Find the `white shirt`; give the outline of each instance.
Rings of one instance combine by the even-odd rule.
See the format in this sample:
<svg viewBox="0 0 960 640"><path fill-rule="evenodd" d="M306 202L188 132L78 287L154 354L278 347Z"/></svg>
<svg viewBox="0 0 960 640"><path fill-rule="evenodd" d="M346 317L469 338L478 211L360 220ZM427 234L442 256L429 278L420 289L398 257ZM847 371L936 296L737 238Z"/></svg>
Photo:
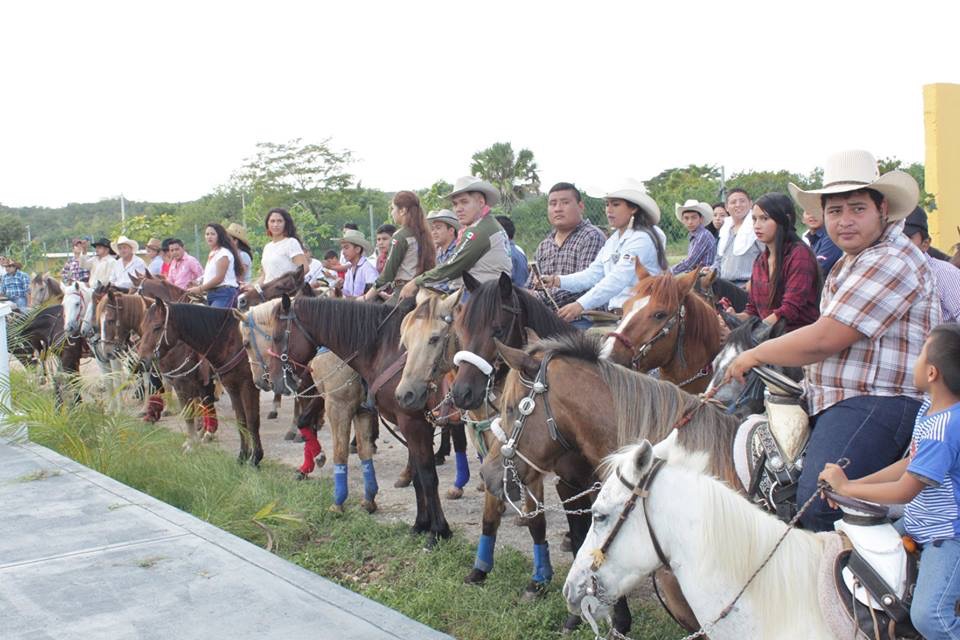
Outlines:
<svg viewBox="0 0 960 640"><path fill-rule="evenodd" d="M587 269L573 274L560 276L560 288L572 292L589 290L576 301L586 310L596 309L606 304L611 309L622 308L637 280L634 262L634 257L639 258L641 263L650 275L658 275L661 271L657 258L656 248L649 234L644 231L629 228L622 233L618 231L610 236L594 260ZM659 227L654 225L653 229L665 250L667 237Z"/></svg>
<svg viewBox="0 0 960 640"><path fill-rule="evenodd" d="M118 287L130 289L134 286L129 275L137 275L142 277L147 270L145 262L138 256L134 255L128 264L124 264L122 259L116 260L119 268L115 273L115 278L111 280L111 283Z"/></svg>
<svg viewBox="0 0 960 640"><path fill-rule="evenodd" d="M238 249L238 251L244 270L243 276L238 279L239 282L246 282L250 280L252 276L251 272L252 268L252 258L248 253L242 250Z"/></svg>
<svg viewBox="0 0 960 640"><path fill-rule="evenodd" d="M216 278L218 270L218 263L221 258L228 257L228 263L226 272L222 281L217 287L224 286L237 287L238 285L234 265L235 260L231 252L224 247L220 247L216 252L209 256L204 271L202 280L202 284L205 285Z"/></svg>
<svg viewBox="0 0 960 640"><path fill-rule="evenodd" d="M296 238L286 238L279 241L268 242L264 247L261 262L261 266L264 282L268 282L277 278L286 273L296 270L297 266L293 261L294 257L303 255L303 250Z"/></svg>
<svg viewBox="0 0 960 640"><path fill-rule="evenodd" d="M82 256L79 260L82 267L90 270L90 276L88 280L88 285L94 289L101 285L109 284L118 278L120 268L117 259L110 255L102 257L94 255L95 256Z"/></svg>

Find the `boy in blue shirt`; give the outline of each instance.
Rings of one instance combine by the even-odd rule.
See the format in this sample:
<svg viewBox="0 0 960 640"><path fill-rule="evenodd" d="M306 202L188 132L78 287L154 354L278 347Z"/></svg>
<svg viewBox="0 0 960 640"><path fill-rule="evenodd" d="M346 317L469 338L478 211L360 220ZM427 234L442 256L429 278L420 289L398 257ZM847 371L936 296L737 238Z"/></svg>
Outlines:
<svg viewBox="0 0 960 640"><path fill-rule="evenodd" d="M928 395L917 415L908 457L864 478L850 481L836 464L827 464L819 478L827 482L839 494L883 504L906 504L903 521L897 523L923 548L918 578L911 610L911 622L927 640L960 639L960 617L956 614L960 604L960 324L941 324L932 330L914 366L915 386Z"/></svg>

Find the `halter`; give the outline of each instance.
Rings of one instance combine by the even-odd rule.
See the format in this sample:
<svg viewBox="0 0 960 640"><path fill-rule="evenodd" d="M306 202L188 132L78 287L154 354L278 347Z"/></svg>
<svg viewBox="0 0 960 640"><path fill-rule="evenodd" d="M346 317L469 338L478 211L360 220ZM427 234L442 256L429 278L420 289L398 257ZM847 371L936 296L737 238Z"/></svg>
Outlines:
<svg viewBox="0 0 960 640"><path fill-rule="evenodd" d="M250 342L258 363L261 369L261 380L266 384L270 384L270 377L268 367L258 346L257 337L259 335L268 343L272 342L273 337L260 329L253 317L252 313L248 313L247 324L250 331ZM272 352L268 347L268 354Z"/></svg>
<svg viewBox="0 0 960 640"><path fill-rule="evenodd" d="M83 325L86 321L85 318L87 305L83 291L79 291L71 287L64 295L65 297L70 295L77 296L80 300L80 304L78 317L76 319L79 323L79 333L76 335L71 335L70 338L76 338L81 337L83 330Z"/></svg>
<svg viewBox="0 0 960 640"><path fill-rule="evenodd" d="M683 340L685 327L686 305L681 303L677 310L653 337L637 348L628 337L619 332L609 332L605 336L614 338L632 352L631 365L633 369L640 370L639 364L649 353L657 342L669 335L673 328L679 325L677 338L674 349L673 354L666 364L670 364L678 356L682 366L685 361L683 350Z"/></svg>

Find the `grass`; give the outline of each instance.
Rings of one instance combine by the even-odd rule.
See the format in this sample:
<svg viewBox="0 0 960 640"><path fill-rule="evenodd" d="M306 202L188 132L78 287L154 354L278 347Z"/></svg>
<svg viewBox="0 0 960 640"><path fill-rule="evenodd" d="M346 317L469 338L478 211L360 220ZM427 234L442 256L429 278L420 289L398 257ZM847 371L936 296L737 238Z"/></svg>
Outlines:
<svg viewBox="0 0 960 640"><path fill-rule="evenodd" d="M25 374L12 372L15 412L9 420L27 426L32 440L196 516L419 621L463 640L556 638L567 611L559 593L568 567L560 565L547 595L532 603L521 600L521 591L532 573L531 561L514 549L497 550L496 567L483 587L466 587L462 579L473 563L474 547L461 534L441 543L432 552L424 552L422 538L410 535L408 524L382 524L356 507L339 516L326 511L332 500L332 482L294 482L289 468L266 461L259 471L237 464L234 458L213 447L202 447L186 456L181 451L182 437L163 428L147 426L129 414L108 412L100 405L90 402L63 412L55 408L51 392L33 388ZM635 625L630 635L637 640L678 638L683 635L660 608L645 602L631 602ZM569 638L592 638L586 627ZM161 560L153 557L143 564L145 570Z"/></svg>

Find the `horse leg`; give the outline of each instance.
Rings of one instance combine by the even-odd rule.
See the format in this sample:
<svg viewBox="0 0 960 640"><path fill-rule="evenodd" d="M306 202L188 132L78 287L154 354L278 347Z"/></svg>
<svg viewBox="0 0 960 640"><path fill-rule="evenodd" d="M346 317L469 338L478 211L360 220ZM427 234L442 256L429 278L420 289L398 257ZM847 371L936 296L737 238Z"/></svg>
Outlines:
<svg viewBox="0 0 960 640"><path fill-rule="evenodd" d="M257 468L263 457L263 449L260 435L259 390L253 382L252 377L248 377L244 380L241 393L245 418L245 426L247 434L253 445L251 464ZM250 374L248 366L245 373Z"/></svg>
<svg viewBox="0 0 960 640"><path fill-rule="evenodd" d="M245 463L250 457L250 435L248 431L245 416L245 411L241 389L237 385L224 383L224 385L229 395L237 423L237 428L240 435L240 451L238 455L238 462L241 464Z"/></svg>
<svg viewBox="0 0 960 640"><path fill-rule="evenodd" d="M463 581L467 584L480 584L484 582L494 565L494 551L497 533L501 522L505 504L489 491L485 491L481 534L478 544L473 568Z"/></svg>
<svg viewBox="0 0 960 640"><path fill-rule="evenodd" d="M447 431L449 431L455 453L456 469L456 475L453 487L447 491L447 499L459 499L463 494L463 488L469 481L470 477L470 473L466 449L466 436L464 424L458 421L449 425Z"/></svg>
<svg viewBox="0 0 960 640"><path fill-rule="evenodd" d="M355 406L348 406L332 397L327 407L328 419L330 423L333 442L334 482L334 504L330 506L330 511L337 512L343 512L343 504L348 496L347 474L351 425L355 410Z"/></svg>
<svg viewBox="0 0 960 640"><path fill-rule="evenodd" d="M282 394L275 393L273 398L272 405L272 409L267 415L267 419L277 419L282 400ZM293 435L292 437L286 439L293 439Z"/></svg>
<svg viewBox="0 0 960 640"><path fill-rule="evenodd" d="M321 467L325 464L326 458L317 436L318 431L324 419L325 413L325 403L323 398L313 398L296 419L296 426L304 442L304 462L298 470L296 480L303 480L317 467Z"/></svg>
<svg viewBox="0 0 960 640"><path fill-rule="evenodd" d="M530 600L544 594L549 583L554 575L549 553L549 546L546 540L546 519L544 513L536 513L529 521L529 531L534 544L533 554L534 558L534 573L523 594L524 599ZM537 509L537 500L541 505L543 501L543 482L541 476L529 491L535 495L536 502L528 493L525 498L525 513L535 513Z"/></svg>
<svg viewBox="0 0 960 640"><path fill-rule="evenodd" d="M441 437L439 446L435 453L435 464L438 466L444 464L447 456L451 453L451 440L449 427L441 429Z"/></svg>
<svg viewBox="0 0 960 640"><path fill-rule="evenodd" d="M426 509L430 533L427 543L428 547L432 547L436 542L438 538L449 538L452 534L448 524L444 516L439 496L437 472L433 457L433 431L424 419L412 420L408 417L407 427L404 431L408 445L411 461L414 467L414 479L419 481Z"/></svg>
<svg viewBox="0 0 960 640"><path fill-rule="evenodd" d="M353 419L357 437L358 455L361 461L364 483L364 498L360 505L370 514L378 511L375 499L379 489L376 477L373 459L373 425L374 415L365 411L356 413Z"/></svg>

